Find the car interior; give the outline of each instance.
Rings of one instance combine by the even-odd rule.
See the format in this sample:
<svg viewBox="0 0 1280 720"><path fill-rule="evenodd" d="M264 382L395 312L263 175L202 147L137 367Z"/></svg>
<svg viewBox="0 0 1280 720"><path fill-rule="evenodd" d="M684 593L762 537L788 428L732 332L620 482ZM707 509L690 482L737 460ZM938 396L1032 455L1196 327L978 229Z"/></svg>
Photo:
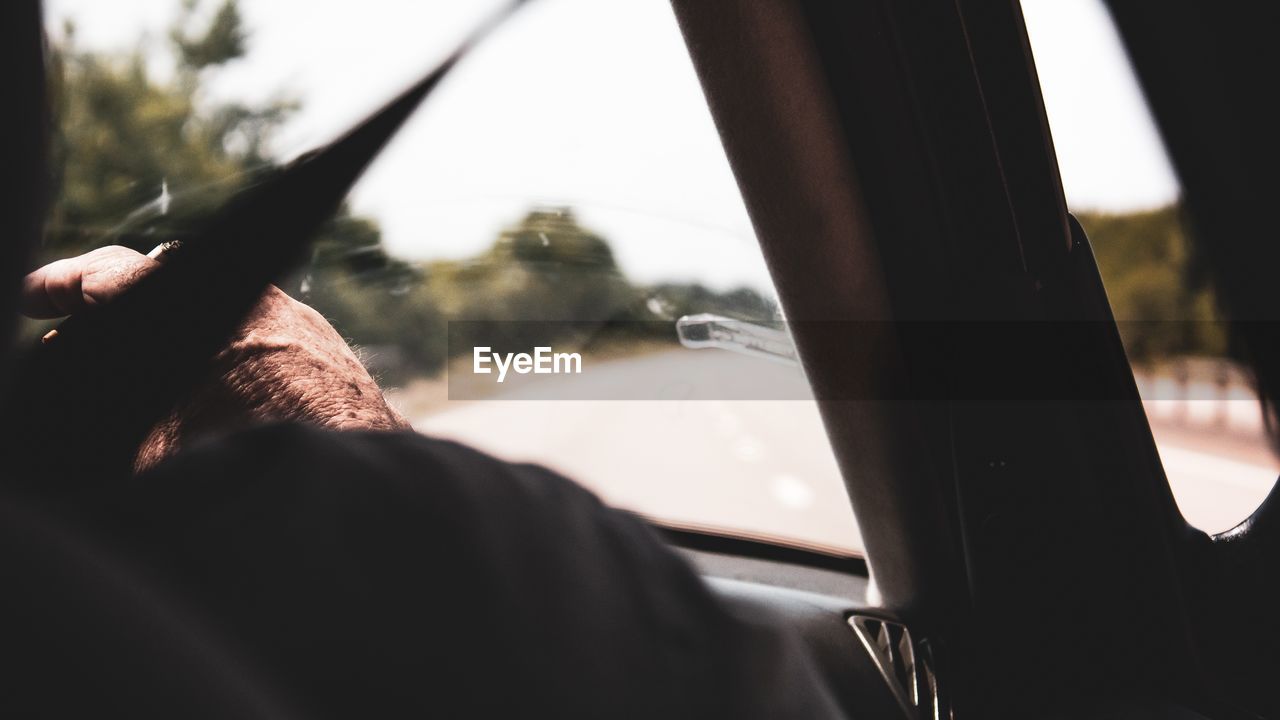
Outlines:
<svg viewBox="0 0 1280 720"><path fill-rule="evenodd" d="M853 718L1259 718L1280 716L1280 700L1268 682L1280 674L1280 574L1275 493L1242 525L1214 536L1187 524L1170 490L1088 238L1068 209L1022 11L1017 1L671 0L675 15L747 210L856 517L865 553L768 541L658 520L660 532L728 603L767 612L800 634L847 715ZM335 142L251 184L187 242L166 269L93 317L76 318L19 373L29 381L8 390L7 412L30 419L7 430L11 458L37 447L43 464L128 463L143 434L190 382L266 285L290 267L372 158L471 47L484 44L480 33L425 78ZM1253 4L1107 1L1183 184L1187 214L1207 252L1247 259L1269 232L1277 153L1265 95L1276 61L1269 11ZM84 425L57 434L72 445L49 451L50 407L83 406ZM1274 280L1257 266L1230 278L1228 295ZM33 24L5 23L5 47L30 47ZM29 55L8 59L8 79L44 77ZM190 316L188 337L154 338L145 329ZM12 98L38 97L43 82L5 90ZM229 261L247 248L261 261L251 267ZM123 403L122 387L148 389ZM37 122L14 135L39 136Z"/></svg>
<svg viewBox="0 0 1280 720"><path fill-rule="evenodd" d="M867 607L820 592L800 596L784 580L716 585L743 601L768 603L803 630L824 661L842 654L829 646L844 631L844 658L866 652L854 666L826 666L850 713L898 704L903 717L1263 717L1278 710L1264 679L1276 669L1267 647L1275 582L1268 568L1270 499L1236 530L1211 537L1187 525L1172 500L1086 238L1067 211L1025 28L1017 3L728 3L715 7L676 1L675 7L755 224L808 374L822 411L861 528L878 601ZM1264 234L1259 196L1270 184L1256 170L1275 147L1257 127L1260 81L1273 62L1265 43L1247 40L1252 12L1187 2L1171 7L1115 0L1109 3L1185 186L1189 214L1205 241L1248 253L1246 238ZM921 341L911 328L938 321L969 324L945 346ZM952 390L949 399L910 390L937 377L961 378L983 391ZM870 322L892 323L904 337L868 346L855 328ZM1054 323L1056 339L1023 328ZM993 322L1018 331L991 332Z"/></svg>

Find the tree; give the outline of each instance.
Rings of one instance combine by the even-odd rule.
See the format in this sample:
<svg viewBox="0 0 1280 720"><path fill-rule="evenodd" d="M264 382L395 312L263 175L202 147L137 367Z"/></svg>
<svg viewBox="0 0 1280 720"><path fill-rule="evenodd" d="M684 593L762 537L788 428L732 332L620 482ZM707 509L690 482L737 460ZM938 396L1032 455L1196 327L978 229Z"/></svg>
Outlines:
<svg viewBox="0 0 1280 720"><path fill-rule="evenodd" d="M74 26L68 23L64 42L52 48L51 87L56 123L52 145L54 199L40 259L45 262L107 244L124 244L145 252L162 241L191 234L238 189L277 165L268 148L273 134L299 105L284 99L260 105L210 101L203 89L208 79L226 65L246 55L248 38L236 0L223 0L206 24L199 23L199 0L185 0L168 35L172 72L152 73L142 46L125 54L98 53L77 47ZM300 276L321 275L329 286L406 283L413 272L407 266L388 257L382 247L380 230L373 220L352 217L345 207L316 240L313 262ZM343 319L356 330L370 324L360 320L353 301L331 306L347 312ZM298 291L297 283L284 283L286 290ZM37 326L28 326L27 335L38 332Z"/></svg>
<svg viewBox="0 0 1280 720"><path fill-rule="evenodd" d="M1220 323L1211 292L1193 272L1193 263L1179 208L1173 205L1149 211L1121 214L1079 213L1078 218L1089 236L1120 331L1130 358L1138 363L1152 363L1187 355L1221 356L1226 353L1226 335Z"/></svg>
<svg viewBox="0 0 1280 720"><path fill-rule="evenodd" d="M271 163L265 148L272 134L297 105L283 100L255 107L236 103L213 104L202 96L203 78L245 53L245 34L235 0L225 0L203 32L195 27L196 2L186 2L170 34L175 62L171 79L161 80L150 71L142 49L118 56L83 50L76 45L74 27L68 23L65 41L52 49L52 94L57 122L52 145L56 190L45 242L46 257L63 256L108 242L145 243L148 238L181 233L219 204L254 171Z"/></svg>
<svg viewBox="0 0 1280 720"><path fill-rule="evenodd" d="M535 208L518 222L501 233L492 246L472 259L429 263L422 267L422 282L408 295L416 308L428 308L439 314L431 333L436 338L449 337L449 348L436 347L437 357L434 366L428 358L418 358L427 369L444 362L446 354L460 355L477 345L487 345L499 352L527 351L554 341L579 347L593 340L613 322L629 320L639 294L619 269L606 239L581 226L570 208ZM450 330L444 320L458 321Z"/></svg>
<svg viewBox="0 0 1280 720"><path fill-rule="evenodd" d="M188 71L198 71L210 67L221 65L245 55L247 38L237 4L234 0L224 2L215 14L207 29L202 33L193 34L190 29L192 18L198 8L198 0L184 0L182 7L182 19L170 30L170 39L180 59L180 67Z"/></svg>

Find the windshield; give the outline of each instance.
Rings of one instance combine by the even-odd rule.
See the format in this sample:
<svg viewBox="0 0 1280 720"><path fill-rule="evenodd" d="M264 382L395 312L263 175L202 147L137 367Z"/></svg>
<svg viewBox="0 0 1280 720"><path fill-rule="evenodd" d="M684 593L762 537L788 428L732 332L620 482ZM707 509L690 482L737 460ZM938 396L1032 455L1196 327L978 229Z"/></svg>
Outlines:
<svg viewBox="0 0 1280 720"><path fill-rule="evenodd" d="M506 459L541 463L582 482L610 502L668 524L844 552L859 552L862 544L820 418L789 344L773 287L670 7L659 0L542 0L523 9L457 69L362 180L342 214L324 231L307 263L280 286L321 311L355 347L392 400L421 432L465 442ZM498 4L368 2L345 4L148 2L106 9L87 0L48 1L58 65L61 183L45 254L56 257L114 241L143 250L177 236L257 173L319 144L402 88ZM548 373L539 372L539 348L546 348Z"/></svg>

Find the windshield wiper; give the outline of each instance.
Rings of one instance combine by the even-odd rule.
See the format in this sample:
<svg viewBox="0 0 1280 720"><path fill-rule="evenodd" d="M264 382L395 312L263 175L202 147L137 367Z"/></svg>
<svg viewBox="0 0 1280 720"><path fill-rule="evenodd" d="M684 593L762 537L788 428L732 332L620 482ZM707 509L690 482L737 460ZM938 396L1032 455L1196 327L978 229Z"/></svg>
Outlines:
<svg viewBox="0 0 1280 720"><path fill-rule="evenodd" d="M798 356L793 342L786 331L728 317L705 313L684 316L675 321L678 339L684 347L693 349L716 348L790 364L799 364Z"/></svg>

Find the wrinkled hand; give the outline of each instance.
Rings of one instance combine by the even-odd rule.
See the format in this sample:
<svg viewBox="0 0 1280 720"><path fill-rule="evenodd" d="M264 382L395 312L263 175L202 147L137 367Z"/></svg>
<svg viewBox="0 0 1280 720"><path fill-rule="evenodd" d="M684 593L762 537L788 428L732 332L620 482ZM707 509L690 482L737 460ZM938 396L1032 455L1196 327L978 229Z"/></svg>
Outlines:
<svg viewBox="0 0 1280 720"><path fill-rule="evenodd" d="M299 421L335 429L406 429L409 424L386 403L379 388L338 333L316 311L270 286L227 346L214 359L208 378L165 420L154 429L140 450L135 466L142 470L201 436L268 421ZM61 317L110 300L159 266L157 261L124 247L110 246L44 266L25 277L22 293L22 312L33 318Z"/></svg>

